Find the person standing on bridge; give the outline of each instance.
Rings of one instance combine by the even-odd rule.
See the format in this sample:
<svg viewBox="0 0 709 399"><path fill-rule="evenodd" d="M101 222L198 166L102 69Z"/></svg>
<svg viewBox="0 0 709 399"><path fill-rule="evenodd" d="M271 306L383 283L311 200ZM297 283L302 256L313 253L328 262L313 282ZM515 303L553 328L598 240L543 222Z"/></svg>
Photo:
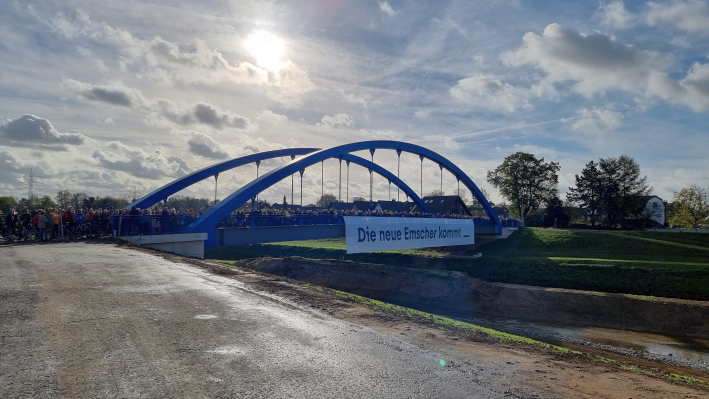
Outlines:
<svg viewBox="0 0 709 399"><path fill-rule="evenodd" d="M45 229L47 225L48 221L48 219L45 213L45 211L40 209L38 215L38 221L37 225L38 227L38 232L37 236L39 240L43 241L45 240L44 235Z"/></svg>
<svg viewBox="0 0 709 399"><path fill-rule="evenodd" d="M45 235L47 240L51 239L53 235L54 221L54 217L53 208L48 208L48 209L45 215L47 219L46 225L45 228Z"/></svg>

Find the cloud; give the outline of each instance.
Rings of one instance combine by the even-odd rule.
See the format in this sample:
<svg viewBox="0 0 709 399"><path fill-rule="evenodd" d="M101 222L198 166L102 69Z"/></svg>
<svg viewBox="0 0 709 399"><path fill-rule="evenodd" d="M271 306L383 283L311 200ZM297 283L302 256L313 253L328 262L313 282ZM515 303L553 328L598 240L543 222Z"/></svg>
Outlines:
<svg viewBox="0 0 709 399"><path fill-rule="evenodd" d="M698 0L689 0L679 1L675 0L668 3L662 3L650 2L647 4L648 8L643 14L644 21L651 26L663 25L670 26L688 33L709 33L709 2Z"/></svg>
<svg viewBox="0 0 709 399"><path fill-rule="evenodd" d="M86 142L87 137L80 133L61 133L56 130L50 121L32 114L26 114L14 120L9 120L0 127L0 138L2 138L2 144L18 147L38 148L59 151L65 151L68 149L63 145L81 145Z"/></svg>
<svg viewBox="0 0 709 399"><path fill-rule="evenodd" d="M531 32L524 35L522 46L517 50L503 53L502 58L507 64L514 66L531 65L547 73L541 81L551 84L566 82L573 82L572 90L587 97L604 94L609 90L619 90L658 98L674 103L687 106L697 112L709 110L708 72L707 65L696 61L682 80L676 81L669 77L667 72L675 66L675 58L671 55L645 50L618 42L611 37L598 33L583 35L571 29L561 27L557 24L551 24L546 27L542 36Z"/></svg>
<svg viewBox="0 0 709 399"><path fill-rule="evenodd" d="M690 68L687 74L682 80L678 81L673 80L667 76L658 74L651 76L647 89L648 93L665 100L678 104L687 106L696 112L709 111L709 64L702 64L696 61Z"/></svg>
<svg viewBox="0 0 709 399"><path fill-rule="evenodd" d="M151 102L151 111L147 117L148 122L160 126L168 126L172 123L181 126L197 125L199 124L208 126L218 130L222 130L226 128L233 128L241 130L247 130L257 128L249 119L229 111L225 111L218 107L208 103L200 102L186 105L177 103L163 98L157 98Z"/></svg>
<svg viewBox="0 0 709 399"><path fill-rule="evenodd" d="M191 131L189 140L187 142L190 151L194 154L206 158L219 160L229 158L229 154L222 150L222 145L209 136L201 132Z"/></svg>
<svg viewBox="0 0 709 399"><path fill-rule="evenodd" d="M283 61L279 71L269 71L245 61L239 62L234 65L225 58L222 53L211 47L203 40L195 39L188 43L180 44L168 41L158 36L146 40L135 37L129 30L114 27L106 23L96 23L80 11L71 22L67 16L60 14L49 21L50 27L63 36L73 39L79 37L111 45L117 47L121 54L121 69L134 71L137 77L151 79L170 85L179 83L188 84L200 83L214 85L225 82L263 86L267 96L287 107L299 107L302 103L301 95L317 88L304 69L290 60ZM95 93L87 92L86 96L106 96L106 93ZM119 103L127 101L119 95L113 99Z"/></svg>
<svg viewBox="0 0 709 399"><path fill-rule="evenodd" d="M390 17L394 17L397 13L395 11L387 1L383 1L378 3L380 7L380 9Z"/></svg>
<svg viewBox="0 0 709 399"><path fill-rule="evenodd" d="M125 172L139 178L158 179L165 177L177 178L191 172L192 168L181 158L177 156L165 156L160 148L150 152L145 151L141 148L128 146L119 141L112 141L107 144L108 151L98 148L93 149L91 156L98 161L98 163L106 169Z"/></svg>
<svg viewBox="0 0 709 399"><path fill-rule="evenodd" d="M596 15L600 18L603 25L615 28L622 29L628 28L636 23L638 19L638 16L626 10L623 0L599 5Z"/></svg>
<svg viewBox="0 0 709 399"><path fill-rule="evenodd" d="M449 90L452 97L460 103L473 107L493 112L514 112L521 109L533 109L532 105L527 101L531 94L528 90L516 87L507 83L503 83L498 77L480 75L459 80L457 84Z"/></svg>
<svg viewBox="0 0 709 399"><path fill-rule="evenodd" d="M661 73L674 66L674 57L653 51L642 50L635 47L623 44L608 36L598 33L585 35L568 28L564 28L557 24L551 24L546 27L542 36L530 32L524 35L523 44L519 49L503 53L502 58L505 63L513 66L532 65L546 72L545 80L552 83L568 81L576 82L573 88L577 93L587 96L602 94L607 90L616 89L632 91L645 87L651 75Z"/></svg>
<svg viewBox="0 0 709 399"><path fill-rule="evenodd" d="M329 129L340 127L354 127L355 123L354 119L350 116L344 113L340 113L332 116L326 115L322 118L321 122L317 123L317 127L323 127Z"/></svg>
<svg viewBox="0 0 709 399"><path fill-rule="evenodd" d="M119 83L114 83L109 86L98 86L69 79L64 83L83 97L93 101L97 101L130 108L142 109L148 112L145 120L150 124L161 126L171 126L175 124L180 126L199 125L205 125L218 130L229 128L244 130L255 129L259 127L251 123L249 119L229 111L223 110L217 106L204 102L199 102L191 104L178 103L164 98L145 99L139 90L123 86ZM99 124L113 123L112 118L108 118Z"/></svg>
<svg viewBox="0 0 709 399"><path fill-rule="evenodd" d="M256 114L256 119L262 120L271 124L275 124L284 123L288 121L288 117L287 116L275 113L269 110L263 110Z"/></svg>
<svg viewBox="0 0 709 399"><path fill-rule="evenodd" d="M374 130L360 129L360 133L361 133L371 139L378 140L403 140L405 136L401 133L393 130Z"/></svg>
<svg viewBox="0 0 709 399"><path fill-rule="evenodd" d="M145 102L139 90L126 87L121 84L116 82L109 85L94 85L70 79L65 79L64 84L73 91L82 97L91 101L104 102L113 105L129 108L133 108L143 106Z"/></svg>
<svg viewBox="0 0 709 399"><path fill-rule="evenodd" d="M606 131L615 129L621 125L624 118L623 114L602 107L598 108L590 109L585 108L577 110L577 115L575 118L561 119L570 129L587 133L601 135Z"/></svg>

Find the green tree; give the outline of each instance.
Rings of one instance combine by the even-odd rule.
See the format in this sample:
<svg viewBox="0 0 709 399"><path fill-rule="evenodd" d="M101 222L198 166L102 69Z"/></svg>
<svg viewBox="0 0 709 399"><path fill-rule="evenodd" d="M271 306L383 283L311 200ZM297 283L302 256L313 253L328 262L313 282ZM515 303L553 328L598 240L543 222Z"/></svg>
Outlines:
<svg viewBox="0 0 709 399"><path fill-rule="evenodd" d="M49 208L58 208L58 205L47 195L45 195L39 198L38 199L38 207L42 209L46 210Z"/></svg>
<svg viewBox="0 0 709 399"><path fill-rule="evenodd" d="M68 190L63 190L58 192L56 197L55 198L59 208L64 209L69 205L72 199L72 193Z"/></svg>
<svg viewBox="0 0 709 399"><path fill-rule="evenodd" d="M1 196L0 199L0 211L4 212L6 213L9 208L16 208L17 206L17 202L15 198L11 196Z"/></svg>
<svg viewBox="0 0 709 399"><path fill-rule="evenodd" d="M642 214L647 196L652 192L652 188L646 184L647 177L641 177L640 167L633 158L622 154L619 158L600 158L599 163L601 186L601 192L600 207L605 218L605 225L609 227L615 227L619 225L628 226L627 219L630 216L637 218Z"/></svg>
<svg viewBox="0 0 709 399"><path fill-rule="evenodd" d="M84 201L84 200L88 198L88 194L81 192L73 194L72 195L69 205L73 207L75 209L79 209L83 207Z"/></svg>
<svg viewBox="0 0 709 399"><path fill-rule="evenodd" d="M316 206L321 207L328 207L332 202L336 202L337 201L337 197L333 194L329 193L326 193L316 202Z"/></svg>
<svg viewBox="0 0 709 399"><path fill-rule="evenodd" d="M569 191L566 198L571 202L579 204L579 207L585 211L589 218L592 226L596 225L599 209L601 205L602 191L601 176L598 168L598 164L591 161L584 168L580 176L575 174L576 183L576 187L569 187Z"/></svg>
<svg viewBox="0 0 709 399"><path fill-rule="evenodd" d="M554 195L548 202L544 214L542 221L543 226L548 227L554 227L555 221L558 228L567 228L570 220L569 216L566 212L564 205L560 198Z"/></svg>
<svg viewBox="0 0 709 399"><path fill-rule="evenodd" d="M121 198L109 196L104 197L98 197L93 205L94 209L111 207L116 208L122 208L126 205L126 201Z"/></svg>
<svg viewBox="0 0 709 399"><path fill-rule="evenodd" d="M538 159L532 154L522 152L518 152L505 158L504 162L494 170L487 173L487 181L500 191L500 194L510 202L511 209L524 220L527 215L535 211L550 198L557 195L559 164L554 162L545 163L544 158Z"/></svg>
<svg viewBox="0 0 709 399"><path fill-rule="evenodd" d="M696 185L693 185L688 188L684 188L679 191L674 193L673 198L672 210L669 219L669 223L674 227L697 229L709 225L709 189L700 187Z"/></svg>

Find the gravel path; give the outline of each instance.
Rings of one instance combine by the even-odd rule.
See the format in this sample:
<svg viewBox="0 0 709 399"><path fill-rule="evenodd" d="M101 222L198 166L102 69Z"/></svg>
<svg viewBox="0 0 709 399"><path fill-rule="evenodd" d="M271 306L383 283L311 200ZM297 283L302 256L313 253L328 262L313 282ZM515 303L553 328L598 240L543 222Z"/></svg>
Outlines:
<svg viewBox="0 0 709 399"><path fill-rule="evenodd" d="M156 256L107 244L60 243L44 245L5 246L0 248L0 310L0 397L182 397L301 398L305 397L400 398L452 398L535 397L534 393L511 387L512 366L468 359L468 366L476 375L438 364L441 358L449 358L445 352L421 347L400 336L388 335L295 305L276 296L255 292L236 280L212 274L189 265L174 263Z"/></svg>

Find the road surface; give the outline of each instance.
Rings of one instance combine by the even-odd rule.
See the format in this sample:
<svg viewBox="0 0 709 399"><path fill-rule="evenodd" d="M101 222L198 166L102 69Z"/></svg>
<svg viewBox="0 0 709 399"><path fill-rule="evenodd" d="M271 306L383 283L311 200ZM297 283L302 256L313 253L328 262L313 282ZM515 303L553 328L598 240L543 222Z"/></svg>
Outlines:
<svg viewBox="0 0 709 399"><path fill-rule="evenodd" d="M275 280L262 276L220 275L191 264L176 262L151 253L94 241L0 246L0 398L33 397L213 398L218 397L263 398L516 398L568 397L574 391L581 397L614 397L614 393L629 394L648 388L653 392L660 386L676 397L700 397L702 392L633 374L609 370L593 371L600 380L584 386L584 373L564 375L564 369L581 367L549 356L525 352L523 348L498 348L482 344L458 345L457 338L441 337L422 327L384 322L356 323L352 317L334 317L331 307L309 301L299 301L254 283L253 278ZM625 375L628 382L614 388L611 382Z"/></svg>

